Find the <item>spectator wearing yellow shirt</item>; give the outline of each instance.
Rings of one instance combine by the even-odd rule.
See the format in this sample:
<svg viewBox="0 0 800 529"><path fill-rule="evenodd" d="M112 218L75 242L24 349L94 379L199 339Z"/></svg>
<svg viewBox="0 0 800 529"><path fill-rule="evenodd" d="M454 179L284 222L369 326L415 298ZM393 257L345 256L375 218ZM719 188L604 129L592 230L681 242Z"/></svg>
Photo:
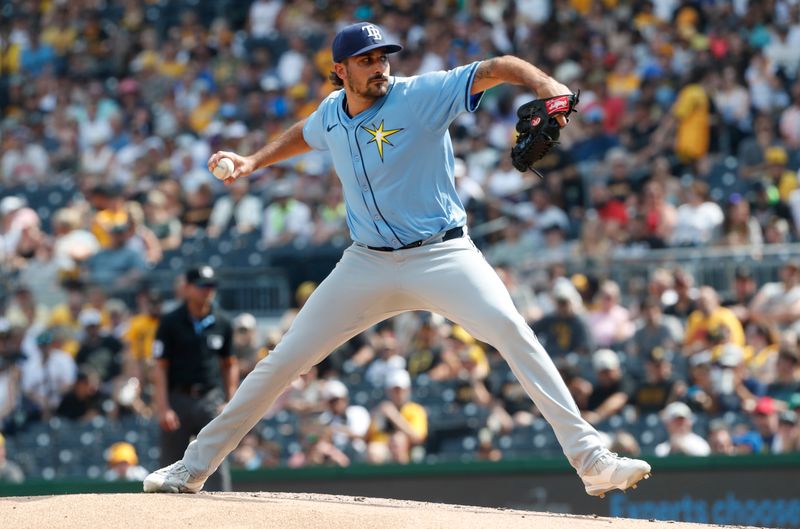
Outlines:
<svg viewBox="0 0 800 529"><path fill-rule="evenodd" d="M689 163L694 162L708 153L710 141L710 126L709 97L701 83L705 74L704 70L696 69L691 75L689 83L680 90L672 110L673 114L677 121L677 128L675 148L676 155L684 162Z"/></svg>
<svg viewBox="0 0 800 529"><path fill-rule="evenodd" d="M19 43L10 41L7 28L0 31L0 41L3 45L0 49L0 73L3 77L18 73L20 69L21 47Z"/></svg>
<svg viewBox="0 0 800 529"><path fill-rule="evenodd" d="M780 347L780 335L776 325L772 323L765 324L759 323L750 323L746 329L747 346L745 350L745 360L752 376L761 383L767 384L771 382L774 366Z"/></svg>
<svg viewBox="0 0 800 529"><path fill-rule="evenodd" d="M169 78L176 79L182 76L185 72L187 67L186 63L179 58L178 53L178 48L175 42L169 40L163 43L162 53L162 57L158 63L157 68L159 74Z"/></svg>
<svg viewBox="0 0 800 529"><path fill-rule="evenodd" d="M106 298L104 290L96 286L87 287L84 283L78 280L70 280L63 283L62 287L66 292L67 296L66 302L55 306L50 313L48 327L59 327L64 334L64 340L61 349L75 357L80 346L83 330L79 320L80 313L85 309L94 309L100 313L101 319L101 327L107 330L111 329L111 319L109 313L105 308Z"/></svg>
<svg viewBox="0 0 800 529"><path fill-rule="evenodd" d="M780 146L771 146L766 149L764 155L764 159L766 166L766 175L769 181L777 187L781 202L788 202L790 195L798 186L798 178L797 174L787 168L788 159L788 155L785 149Z"/></svg>
<svg viewBox="0 0 800 529"><path fill-rule="evenodd" d="M729 333L729 342L741 347L745 347L745 337L742 325L734 313L729 309L721 306L718 294L712 287L706 286L700 288L697 300L697 309L688 316L684 342L684 351L688 356L717 344L715 337ZM728 331L720 331L720 327L725 327Z"/></svg>
<svg viewBox="0 0 800 529"><path fill-rule="evenodd" d="M370 463L379 464L390 462L405 464L410 462L412 448L423 443L427 439L428 429L428 422L426 410L420 404L410 401L410 390L411 382L409 373L402 369L390 371L386 378L386 390L389 398L378 405L372 412L372 420L367 435L367 458Z"/></svg>
<svg viewBox="0 0 800 529"><path fill-rule="evenodd" d="M613 96L628 97L639 90L641 78L636 71L633 60L627 57L621 57L618 61L613 70L606 78L607 89L609 94Z"/></svg>
<svg viewBox="0 0 800 529"><path fill-rule="evenodd" d="M209 81L205 79L198 79L194 81L193 88L199 96L199 102L191 111L189 117L189 126L197 133L202 133L215 118L221 105L219 98L211 91L211 87Z"/></svg>
<svg viewBox="0 0 800 529"><path fill-rule="evenodd" d="M152 349L161 314L162 297L159 291L150 289L142 292L139 297L140 312L132 317L126 330L122 337L123 341L128 347L132 373L144 384L146 380L147 373L152 357Z"/></svg>
<svg viewBox="0 0 800 529"><path fill-rule="evenodd" d="M121 189L116 186L97 185L91 192L90 202L96 211L91 223L90 230L100 244L102 248L110 248L112 242L111 231L114 226L125 224L128 222L128 214L125 208L125 199Z"/></svg>
<svg viewBox="0 0 800 529"><path fill-rule="evenodd" d="M658 19L654 14L653 5L651 1L646 1L640 4L638 13L633 17L633 23L637 30L641 31L648 32L660 23Z"/></svg>
<svg viewBox="0 0 800 529"><path fill-rule="evenodd" d="M65 335L65 339L60 348L64 351L70 353L74 358L80 346L79 338L82 328L79 321L79 316L86 303L86 293L83 283L76 281L70 281L62 285L68 295L65 303L55 306L50 314L49 327L57 327L62 329Z"/></svg>
<svg viewBox="0 0 800 529"><path fill-rule="evenodd" d="M75 43L78 33L76 28L70 25L67 10L59 9L55 13L53 22L43 29L41 38L42 42L52 46L59 57L65 56L71 49Z"/></svg>

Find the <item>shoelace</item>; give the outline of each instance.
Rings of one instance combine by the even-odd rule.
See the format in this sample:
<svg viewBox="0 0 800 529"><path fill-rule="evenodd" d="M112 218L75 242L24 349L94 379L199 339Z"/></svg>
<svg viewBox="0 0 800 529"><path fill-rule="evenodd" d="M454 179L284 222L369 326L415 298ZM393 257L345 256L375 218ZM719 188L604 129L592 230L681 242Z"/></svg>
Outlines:
<svg viewBox="0 0 800 529"><path fill-rule="evenodd" d="M177 474L181 476L179 477L184 477L189 478L189 473L188 469L184 466L179 464L180 463L176 463L167 468L163 470L165 474Z"/></svg>
<svg viewBox="0 0 800 529"><path fill-rule="evenodd" d="M597 460L597 462L609 462L614 459L621 461L626 461L630 459L626 457L620 457L617 452L605 451Z"/></svg>

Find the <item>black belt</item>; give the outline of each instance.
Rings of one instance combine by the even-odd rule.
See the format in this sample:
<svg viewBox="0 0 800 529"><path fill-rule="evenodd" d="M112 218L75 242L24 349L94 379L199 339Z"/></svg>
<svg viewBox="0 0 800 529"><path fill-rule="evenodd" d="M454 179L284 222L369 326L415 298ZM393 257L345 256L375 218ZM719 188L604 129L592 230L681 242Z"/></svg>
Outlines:
<svg viewBox="0 0 800 529"><path fill-rule="evenodd" d="M423 239L405 245L399 248L365 246L369 249L379 251L389 252L414 248L422 246L429 239ZM444 233L441 241L434 240L430 242L442 242L461 237L464 235L463 227L457 227L449 230Z"/></svg>

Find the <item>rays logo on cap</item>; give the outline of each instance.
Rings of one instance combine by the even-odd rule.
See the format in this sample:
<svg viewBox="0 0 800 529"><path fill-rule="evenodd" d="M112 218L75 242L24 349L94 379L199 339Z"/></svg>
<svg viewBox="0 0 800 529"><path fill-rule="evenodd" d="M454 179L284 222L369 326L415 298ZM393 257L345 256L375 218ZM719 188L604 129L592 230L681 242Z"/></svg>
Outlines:
<svg viewBox="0 0 800 529"><path fill-rule="evenodd" d="M362 31L366 31L368 37L374 40L383 40L383 37L378 27L371 24L369 24L362 27Z"/></svg>
<svg viewBox="0 0 800 529"><path fill-rule="evenodd" d="M366 53L375 49L380 48L387 54L396 53L403 49L401 45L389 42L383 34L383 29L378 25L365 22L360 22L345 27L337 33L332 44L332 53L334 62L341 62L347 58Z"/></svg>

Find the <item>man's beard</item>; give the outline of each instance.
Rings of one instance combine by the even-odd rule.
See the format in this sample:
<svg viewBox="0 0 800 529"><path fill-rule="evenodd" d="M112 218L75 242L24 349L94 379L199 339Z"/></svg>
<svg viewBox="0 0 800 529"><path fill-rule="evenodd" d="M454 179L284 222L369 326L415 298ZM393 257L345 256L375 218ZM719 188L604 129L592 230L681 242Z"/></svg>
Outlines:
<svg viewBox="0 0 800 529"><path fill-rule="evenodd" d="M350 77L347 81L350 91L364 98L376 99L385 95L388 90L388 83L383 83L379 84L373 82L374 80L381 79L388 81L387 76L373 76L368 80L364 88L357 88Z"/></svg>

